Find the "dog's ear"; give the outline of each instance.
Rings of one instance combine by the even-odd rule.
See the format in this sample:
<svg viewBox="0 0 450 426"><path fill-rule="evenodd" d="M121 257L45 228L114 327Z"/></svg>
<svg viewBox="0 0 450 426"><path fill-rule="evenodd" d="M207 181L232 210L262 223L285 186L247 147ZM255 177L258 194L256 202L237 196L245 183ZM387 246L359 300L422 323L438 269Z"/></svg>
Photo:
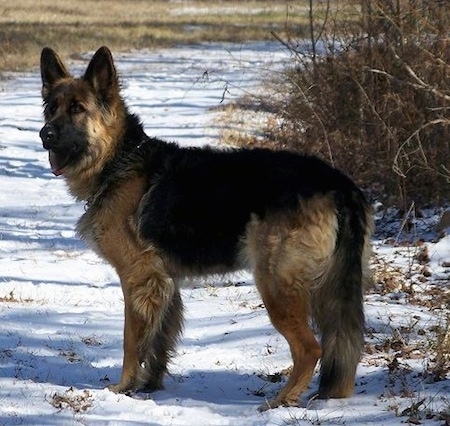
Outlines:
<svg viewBox="0 0 450 426"><path fill-rule="evenodd" d="M50 89L54 83L63 78L66 78L70 76L70 74L55 51L48 47L45 47L42 51L41 56L40 63L42 83L42 97L45 99L47 96Z"/></svg>
<svg viewBox="0 0 450 426"><path fill-rule="evenodd" d="M92 58L84 75L83 79L88 82L97 94L101 101L107 104L116 96L118 95L119 89L119 83L111 52L107 47L104 46L99 48Z"/></svg>

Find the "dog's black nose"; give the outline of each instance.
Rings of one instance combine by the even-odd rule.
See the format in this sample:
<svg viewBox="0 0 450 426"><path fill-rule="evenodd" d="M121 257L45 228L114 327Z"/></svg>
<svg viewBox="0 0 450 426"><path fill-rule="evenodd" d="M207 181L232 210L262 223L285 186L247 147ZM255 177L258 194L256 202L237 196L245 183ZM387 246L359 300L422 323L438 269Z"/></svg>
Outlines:
<svg viewBox="0 0 450 426"><path fill-rule="evenodd" d="M53 126L49 124L46 124L40 131L39 135L43 143L43 147L46 149L51 149L54 144L56 141L56 132Z"/></svg>

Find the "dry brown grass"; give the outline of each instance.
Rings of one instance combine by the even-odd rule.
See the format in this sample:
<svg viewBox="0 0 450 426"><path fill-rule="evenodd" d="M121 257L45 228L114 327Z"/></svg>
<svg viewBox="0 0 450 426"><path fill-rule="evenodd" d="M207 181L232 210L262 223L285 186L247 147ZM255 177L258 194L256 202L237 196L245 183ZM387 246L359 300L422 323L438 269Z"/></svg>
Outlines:
<svg viewBox="0 0 450 426"><path fill-rule="evenodd" d="M17 297L14 293L14 291L10 291L7 295L1 296L0 297L0 303L17 303L21 304L25 303L29 303L33 302L33 299L29 298L25 298Z"/></svg>
<svg viewBox="0 0 450 426"><path fill-rule="evenodd" d="M285 28L295 27L300 33L306 29L308 12L305 7L307 0L296 1L294 5L284 1L261 0L237 1L188 1L180 2L136 0L85 0L81 1L65 0L3 0L0 4L0 71L11 70L19 70L37 66L41 49L45 46L51 46L65 57L96 49L101 45L106 45L117 51L168 46L179 43L191 43L217 41L230 41L265 40L272 39L271 30L285 34Z"/></svg>

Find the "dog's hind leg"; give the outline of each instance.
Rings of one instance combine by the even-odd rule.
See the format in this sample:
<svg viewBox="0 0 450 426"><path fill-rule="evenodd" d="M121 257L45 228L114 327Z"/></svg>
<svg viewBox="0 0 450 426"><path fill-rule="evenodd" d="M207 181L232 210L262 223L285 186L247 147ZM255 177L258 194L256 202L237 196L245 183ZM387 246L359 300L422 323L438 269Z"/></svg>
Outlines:
<svg viewBox="0 0 450 426"><path fill-rule="evenodd" d="M322 354L322 348L317 341L309 324L312 316L311 296L326 270L326 266L334 250L336 238L337 221L333 197L320 194L301 203L297 211L278 212L262 219L255 217L248 226L245 243L245 252L253 268L256 283L274 326L288 340L293 360L293 369L288 382L275 399L262 406L261 410L283 405L297 405L300 394L307 389L316 364Z"/></svg>
<svg viewBox="0 0 450 426"><path fill-rule="evenodd" d="M288 382L275 399L262 405L259 410L274 408L281 405L286 406L297 405L300 394L306 390L310 382L316 364L321 355L321 348L308 324L309 316L308 297L301 289L301 287L287 282L274 282L272 277L262 277L257 274L255 278L263 300L273 325L288 341L293 360L293 367Z"/></svg>

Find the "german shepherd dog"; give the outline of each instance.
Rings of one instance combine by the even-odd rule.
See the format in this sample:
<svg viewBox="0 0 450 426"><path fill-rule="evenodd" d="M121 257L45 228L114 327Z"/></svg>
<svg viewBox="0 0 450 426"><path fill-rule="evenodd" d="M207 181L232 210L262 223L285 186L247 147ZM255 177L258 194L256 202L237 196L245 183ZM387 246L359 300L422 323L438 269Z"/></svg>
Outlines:
<svg viewBox="0 0 450 426"><path fill-rule="evenodd" d="M341 398L351 396L364 339L363 289L368 281L369 240L372 228L371 209L363 194L348 177L319 159L290 152L261 149L239 149L185 148L146 135L137 116L129 112L120 93L120 84L110 50L102 46L94 55L82 77L73 78L56 53L50 48L44 48L41 57L42 92L45 122L40 135L54 174L63 176L72 195L86 203L86 211L77 223L77 230L82 239L114 267L120 279L125 305L123 366L119 383L108 387L115 392L128 393L161 389L169 358L173 353L182 328L183 309L179 285L184 278L205 274L214 274L246 268L253 271L255 281L273 325L288 340L294 364L288 382L275 398L263 405L261 409L297 404L300 395L308 386L317 362L321 358L320 381L317 396L321 398ZM310 325L312 320L321 336L319 344Z"/></svg>

